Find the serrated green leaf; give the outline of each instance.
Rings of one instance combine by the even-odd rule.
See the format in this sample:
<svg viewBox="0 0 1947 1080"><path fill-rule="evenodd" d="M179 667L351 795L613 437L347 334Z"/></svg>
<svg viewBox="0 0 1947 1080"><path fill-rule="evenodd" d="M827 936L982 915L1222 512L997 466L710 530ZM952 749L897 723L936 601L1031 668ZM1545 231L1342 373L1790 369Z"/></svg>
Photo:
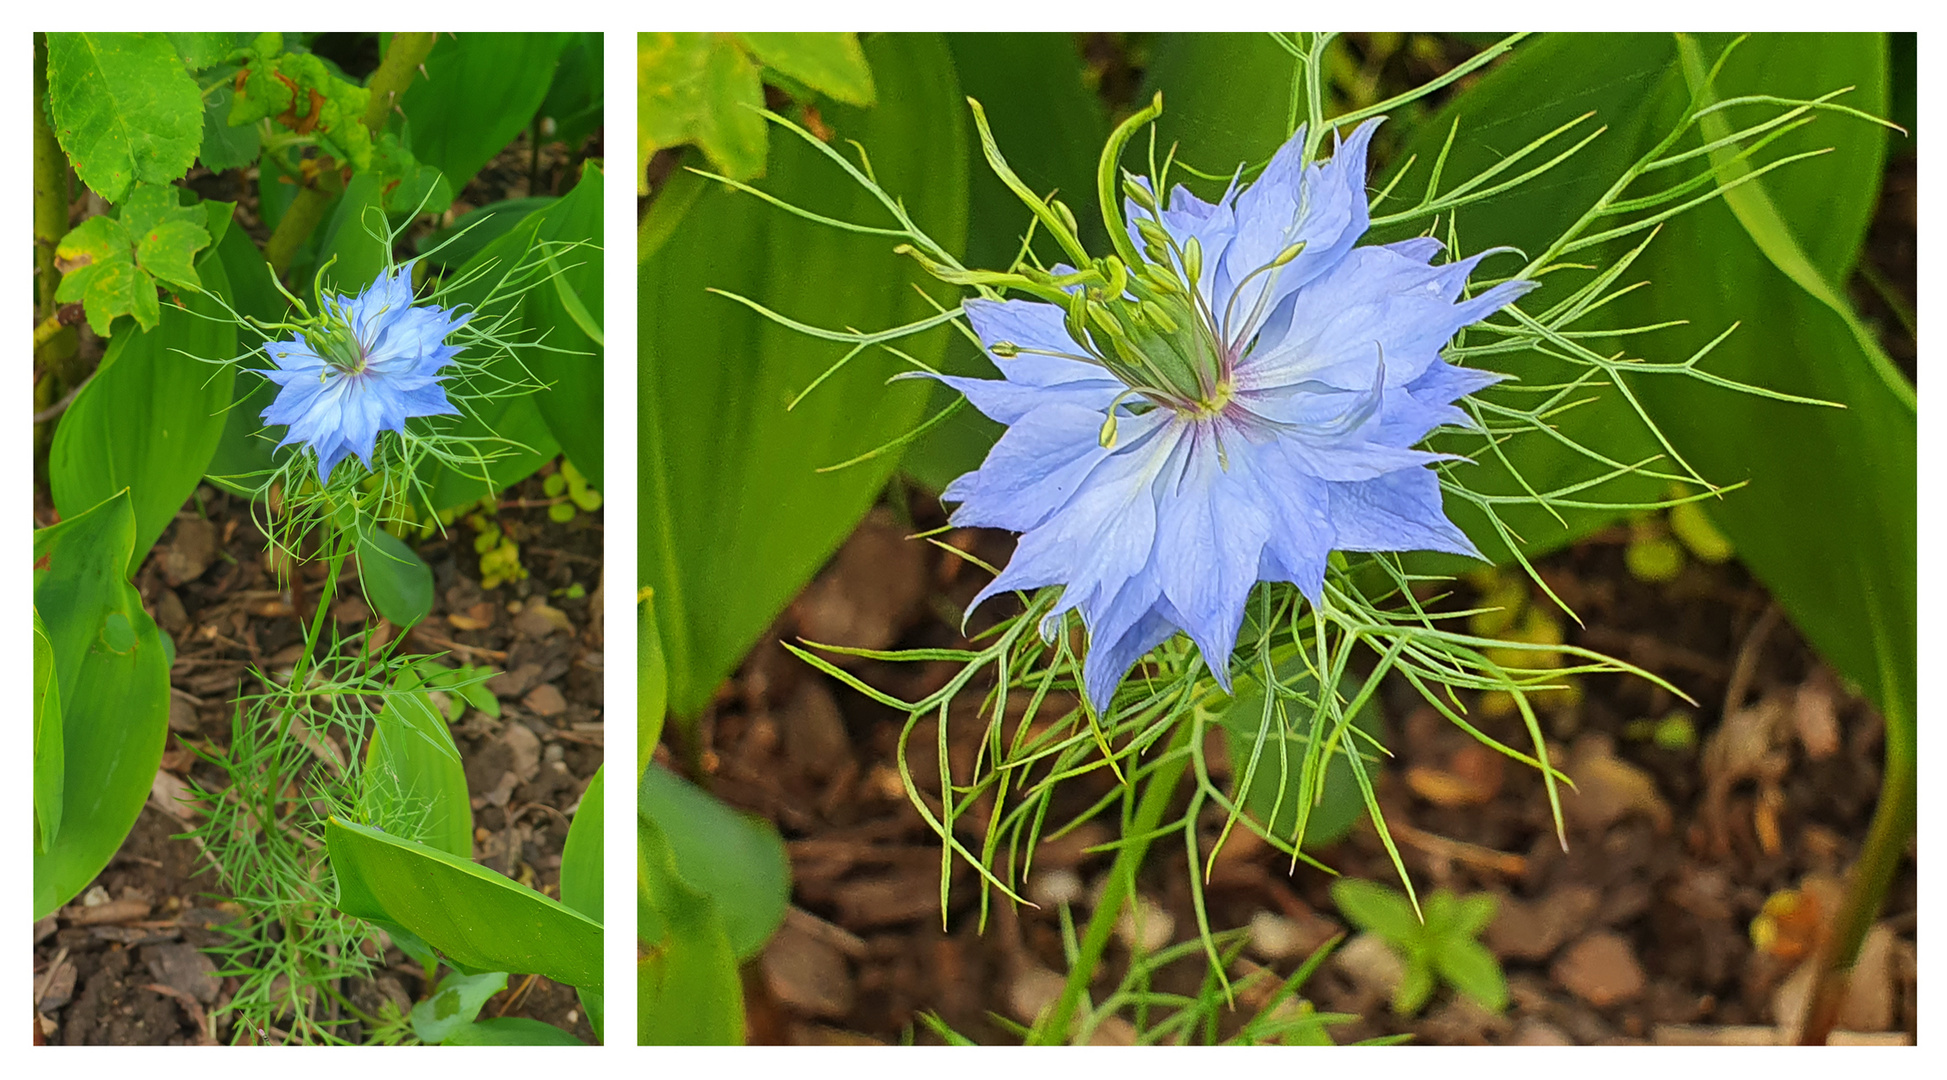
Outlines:
<svg viewBox="0 0 1947 1080"><path fill-rule="evenodd" d="M110 336L113 319L125 314L133 315L144 330L153 327L158 317L153 279L135 268L132 239L119 221L104 215L86 219L59 241L56 251L57 265L64 272L55 297L62 303L82 302L91 327L98 336Z"/></svg>
<svg viewBox="0 0 1947 1080"><path fill-rule="evenodd" d="M270 33L242 51L246 60L244 85L236 96L227 123L235 127L267 119L298 134L312 136L329 154L361 171L371 168L372 137L362 120L369 101L369 90L346 81L315 55L282 51L282 41Z"/></svg>
<svg viewBox="0 0 1947 1080"><path fill-rule="evenodd" d="M834 99L858 106L875 105L876 97L870 68L855 34L850 32L746 32L738 35L743 45L763 65Z"/></svg>
<svg viewBox="0 0 1947 1080"><path fill-rule="evenodd" d="M451 206L454 190L440 169L420 163L392 132L385 132L374 148L373 161L381 193L382 204L389 214L442 214Z"/></svg>
<svg viewBox="0 0 1947 1080"><path fill-rule="evenodd" d="M135 183L166 184L183 175L195 160L201 136L203 106L197 86L168 36L157 33L48 33L48 85L50 112L58 139L83 182L110 203L120 203Z"/></svg>
<svg viewBox="0 0 1947 1080"><path fill-rule="evenodd" d="M109 336L114 319L128 313L145 332L156 325L160 311L155 292L157 281L191 293L203 288L195 269L196 254L211 244L204 205L179 206L180 189L172 185L138 184L123 204L119 218L99 216L85 220L58 243L55 257L64 274L56 295L63 302L82 302L91 327L100 335Z"/></svg>
<svg viewBox="0 0 1947 1080"><path fill-rule="evenodd" d="M211 90L205 100L202 141L199 156L204 166L214 172L244 167L256 161L262 148L260 128L255 123L232 127L226 122L234 102L234 89L226 80Z"/></svg>
<svg viewBox="0 0 1947 1080"><path fill-rule="evenodd" d="M207 295L191 295L164 307L155 328L141 333L129 328L112 339L95 376L81 390L60 419L48 459L49 484L57 509L69 516L128 488L137 526L131 574L189 497L208 467L228 419L222 414L232 401L236 369L228 364L207 362L237 355L236 326ZM206 259L197 267L211 293L227 291L227 280L220 260Z"/></svg>
<svg viewBox="0 0 1947 1080"><path fill-rule="evenodd" d="M245 35L223 32L168 32L167 36L174 45L185 67L192 72L200 72L215 66L230 57L243 42Z"/></svg>
<svg viewBox="0 0 1947 1080"><path fill-rule="evenodd" d="M636 170L639 192L646 194L645 170L649 158L659 149L693 142L704 151L714 168L735 179L748 179L764 172L767 144L766 123L756 110L764 105L759 69L730 35L711 33L639 33L638 38L638 161Z"/></svg>

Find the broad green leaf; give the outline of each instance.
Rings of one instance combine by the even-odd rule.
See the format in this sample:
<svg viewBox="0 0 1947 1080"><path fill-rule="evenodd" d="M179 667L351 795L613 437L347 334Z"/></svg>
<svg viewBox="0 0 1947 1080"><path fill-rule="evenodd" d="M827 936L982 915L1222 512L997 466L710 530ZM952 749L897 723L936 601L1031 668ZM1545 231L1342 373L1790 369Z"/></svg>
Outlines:
<svg viewBox="0 0 1947 1080"><path fill-rule="evenodd" d="M440 215L450 207L454 194L451 184L437 167L419 162L393 132L386 132L376 143L373 156L373 168L385 210L395 218L405 215Z"/></svg>
<svg viewBox="0 0 1947 1080"><path fill-rule="evenodd" d="M759 68L729 34L692 32L638 33L638 156L636 174L639 194L646 194L646 166L650 157L663 148L693 143L702 148L714 168L733 178L746 179L764 172L767 142L765 120L755 111L764 105Z"/></svg>
<svg viewBox="0 0 1947 1080"><path fill-rule="evenodd" d="M58 139L85 185L111 203L120 203L135 183L166 184L184 175L196 157L201 136L203 107L198 88L169 37L162 33L48 33L48 83L50 112Z"/></svg>
<svg viewBox="0 0 1947 1080"><path fill-rule="evenodd" d="M159 318L156 284L193 294L203 288L195 269L196 254L211 244L205 205L178 206L179 189L172 185L138 184L123 206L118 219L102 215L87 219L63 237L56 249L57 264L64 274L55 296L62 302L82 302L92 329L107 337L115 317L131 314L143 330L152 329Z"/></svg>
<svg viewBox="0 0 1947 1080"><path fill-rule="evenodd" d="M496 355L483 373L470 376L482 390L498 390L498 396L479 401L471 383L448 384L449 397L474 398L452 430L459 437L478 440L494 455L491 461L469 465L463 470L428 460L421 477L432 492L432 510L445 510L492 496L526 477L561 451L542 416L533 393L508 395L503 388L534 381L521 359L504 351ZM450 295L454 306L479 306L512 274L517 282L531 272L535 240L549 206L535 212L472 256L454 275L468 283ZM530 337L519 314L513 315L502 327L502 336ZM502 311L505 300L497 300L494 312Z"/></svg>
<svg viewBox="0 0 1947 1080"><path fill-rule="evenodd" d="M505 988L507 981L507 972L492 972L478 975L449 974L442 979L432 996L414 1005L410 1017L415 1035L425 1044L436 1045L444 1042L459 1030L473 1023L480 1010L492 996Z"/></svg>
<svg viewBox="0 0 1947 1080"><path fill-rule="evenodd" d="M204 166L216 172L247 166L258 159L262 148L261 131L257 125L230 126L227 121L234 99L234 88L226 81L214 87L205 99L202 140L199 155Z"/></svg>
<svg viewBox="0 0 1947 1080"><path fill-rule="evenodd" d="M686 885L675 869L673 857L656 823L638 816L638 858L639 932L643 954L638 961L638 1044L643 1045L741 1045L744 1040L744 1014L737 958L712 898Z"/></svg>
<svg viewBox="0 0 1947 1080"><path fill-rule="evenodd" d="M412 931L447 957L477 971L534 972L568 985L598 988L602 985L601 926L563 905L469 860L334 817L325 830L328 852L338 885L340 910L357 917L394 922Z"/></svg>
<svg viewBox="0 0 1947 1080"><path fill-rule="evenodd" d="M256 374L241 373L234 379L233 402L224 416L224 427L207 468L208 479L232 493L250 494L263 474L276 467L271 454L281 435L265 431L262 414L275 398L277 386ZM273 288L270 269L261 252L240 229L229 229L215 246L215 256L222 261L230 286L229 303L239 314L267 322L278 321L286 309L286 303ZM260 368L270 365L261 352L254 352L240 363L245 367Z"/></svg>
<svg viewBox="0 0 1947 1080"><path fill-rule="evenodd" d="M457 192L463 190L476 173L530 125L551 84L564 35L557 33L475 33L441 34L423 64L427 77L415 79L400 100L406 142L419 162L437 168Z"/></svg>
<svg viewBox="0 0 1947 1080"><path fill-rule="evenodd" d="M126 331L113 337L95 376L84 386L60 420L49 455L49 480L55 506L68 517L128 488L137 526L128 571L135 569L194 490L210 462L227 420L224 411L232 402L235 369L225 362L237 356L237 328L207 295L185 295L182 306L164 304L158 326L147 332ZM221 261L205 257L197 268L209 292L223 294L228 285Z"/></svg>
<svg viewBox="0 0 1947 1080"><path fill-rule="evenodd" d="M1289 699L1284 700L1284 748L1280 751L1279 718L1274 710L1260 750L1259 734L1264 722L1264 692L1261 680L1253 676L1239 676L1234 694L1219 716L1237 781L1241 784L1254 754L1258 760L1242 804L1248 813L1274 835L1290 840L1296 829L1298 808L1303 797L1302 771L1313 715L1309 704ZM1343 839L1368 809L1352 770L1341 751L1361 748L1357 737L1349 733L1326 761L1323 797L1311 807L1305 826L1304 846L1308 849ZM1307 675L1305 658L1294 656L1275 667L1280 682L1306 697L1316 697L1316 683ZM1352 725L1375 739L1384 735L1376 694L1352 718ZM1340 683L1339 694L1346 701L1357 694L1362 681L1349 675ZM1366 767L1369 776L1376 775L1381 765L1368 759ZM1330 722L1323 725L1329 738Z"/></svg>
<svg viewBox="0 0 1947 1080"><path fill-rule="evenodd" d="M581 797L563 847L560 870L560 893L562 902L599 923L603 921L603 790L603 766L598 768ZM599 992L581 988L578 992L597 1039L603 1036L604 998Z"/></svg>
<svg viewBox="0 0 1947 1080"><path fill-rule="evenodd" d="M1688 352L1735 321L1741 325L1705 363L1724 376L1845 405L1843 410L1793 406L1697 386L1641 380L1643 401L1679 448L1703 474L1719 484L1750 482L1708 506L1711 518L1816 648L1884 711L1915 715L1918 675L1917 418L1909 395L1890 383L1844 316L1780 269L1732 206L1713 203L1671 223L1637 268L1681 300L1626 296L1617 317L1642 322L1680 310L1694 325L1644 336L1644 355L1665 357ZM1777 214L1769 228L1784 229L1818 275L1842 294L1874 210L1887 133L1857 120L1828 116L1778 141L1777 153L1831 146L1836 151L1769 175L1755 183ZM1883 113L1887 100L1886 47L1882 35L1755 35L1735 51L1720 76L1719 96L1765 92L1807 97L1852 84L1860 89L1843 99L1868 112ZM1726 39L1713 34L1702 42L1704 57L1713 59Z"/></svg>
<svg viewBox="0 0 1947 1080"><path fill-rule="evenodd" d="M570 826L561 855L560 888L562 903L599 923L603 921L603 769L599 766L579 800L579 807Z"/></svg>
<svg viewBox="0 0 1947 1080"><path fill-rule="evenodd" d="M379 528L357 535L355 544L360 579L366 598L378 614L403 630L424 619L431 609L434 590L432 571L416 552L403 541Z"/></svg>
<svg viewBox="0 0 1947 1080"><path fill-rule="evenodd" d="M658 765L650 764L639 784L638 815L660 831L668 850L672 870L688 888L709 897L722 920L729 943L740 960L754 955L781 925L789 899L789 864L781 838L769 823L736 810Z"/></svg>
<svg viewBox="0 0 1947 1080"><path fill-rule="evenodd" d="M849 32L821 32L772 33L746 32L737 35L742 44L761 64L820 93L850 105L870 106L876 103L871 71L856 35Z"/></svg>
<svg viewBox="0 0 1947 1080"><path fill-rule="evenodd" d="M584 162L581 179L566 196L537 212L537 240L580 245L555 256L552 284L531 289L524 298L524 321L528 336L539 344L519 350L528 370L549 388L535 395L534 402L568 460L599 490L603 485L603 346L599 337L603 308L602 194L605 178L599 161Z"/></svg>
<svg viewBox="0 0 1947 1080"><path fill-rule="evenodd" d="M388 224L384 208L381 179L375 171L355 174L335 203L330 217L316 235L318 240L315 268L324 269L325 286L347 296L355 296L372 283L390 264L390 251L385 240Z"/></svg>
<svg viewBox="0 0 1947 1080"><path fill-rule="evenodd" d="M365 807L395 835L409 838L463 859L472 858L473 822L464 768L452 735L413 668L401 671L378 716L367 751L363 780Z"/></svg>
<svg viewBox="0 0 1947 1080"><path fill-rule="evenodd" d="M645 589L638 604L638 716L639 740L637 773L639 780L649 764L659 740L667 707L667 679L662 647L655 617L653 589Z"/></svg>
<svg viewBox="0 0 1947 1080"><path fill-rule="evenodd" d="M480 1020L456 1029L441 1044L448 1046L510 1046L514 1045L565 1046L585 1046L566 1031L541 1021L523 1017L497 1017Z"/></svg>
<svg viewBox="0 0 1947 1080"><path fill-rule="evenodd" d="M604 35L598 32L571 33L561 51L552 82L539 109L540 115L554 121L555 129L551 138L560 141L572 150L580 147L589 135L602 126L604 93Z"/></svg>
<svg viewBox="0 0 1947 1080"><path fill-rule="evenodd" d="M1093 251L1108 250L1099 213L1090 212L1098 154L1109 133L1108 118L1099 98L1087 85L1075 36L1056 33L963 33L946 35L964 93L982 104L1002 151L1018 175L1037 193L1057 192L1076 212L1083 242ZM969 224L965 262L970 267L1003 270L1018 254L1031 214L994 174L978 147L977 132L968 124ZM957 476L978 467L1001 434L1001 425L964 405L908 448L900 464L904 471L937 493ZM942 369L953 374L998 379L1000 375L973 343L956 336L942 354ZM944 385L934 386L929 412L948 408L960 395ZM1059 262L1060 254L1046 247L1043 233L1043 261Z"/></svg>
<svg viewBox="0 0 1947 1080"><path fill-rule="evenodd" d="M106 866L134 824L152 784L167 733L170 656L165 642L127 579L138 523L129 493L118 492L100 503L34 534L34 609L43 619L61 705L63 769L60 829L50 849L33 857L33 913L38 920L75 896ZM111 621L123 631L108 638Z"/></svg>
<svg viewBox="0 0 1947 1080"><path fill-rule="evenodd" d="M54 668L54 650L38 610L34 611L33 794L36 854L46 854L59 834L63 805L64 771L63 726L58 677Z"/></svg>
<svg viewBox="0 0 1947 1080"><path fill-rule="evenodd" d="M950 294L890 250L891 240L848 233L798 218L755 198L711 183L639 273L640 562L644 584L654 588L673 715L693 717L750 646L863 516L897 462L893 452L838 471L816 471L859 456L907 434L920 422L930 389L914 381L885 385L908 365L884 351L864 350L790 409L791 401L846 355L849 345L815 339L775 324L710 289L740 294L794 319L871 331L922 321L938 313L913 286L950 305ZM963 240L966 202L965 112L945 45L936 35L874 37L866 43L882 102L868 111L835 105L826 115L837 148L850 139L866 147L878 179L950 251ZM885 210L835 164L794 134L779 130L762 190L825 215L879 225L889 223ZM937 364L948 340L946 327L937 327L896 344L920 363Z"/></svg>
<svg viewBox="0 0 1947 1080"><path fill-rule="evenodd" d="M451 224L416 241L417 249L429 264L442 268L459 267L492 242L516 227L535 211L545 208L556 200L556 196L537 196L527 198L509 199L487 204L460 217Z"/></svg>
<svg viewBox="0 0 1947 1080"><path fill-rule="evenodd" d="M1153 60L1145 74L1144 99L1159 89L1164 95L1164 113L1155 126L1158 159L1175 145L1176 159L1205 172L1227 176L1241 164L1263 162L1286 140L1293 58L1269 35L1261 33L1172 33L1157 36ZM1183 183L1210 199L1222 193L1222 184L1211 185L1173 169L1169 184ZM1146 157L1147 134L1129 148ZM1078 201L1094 203L1079 192ZM1084 210L1075 206L1078 219Z"/></svg>

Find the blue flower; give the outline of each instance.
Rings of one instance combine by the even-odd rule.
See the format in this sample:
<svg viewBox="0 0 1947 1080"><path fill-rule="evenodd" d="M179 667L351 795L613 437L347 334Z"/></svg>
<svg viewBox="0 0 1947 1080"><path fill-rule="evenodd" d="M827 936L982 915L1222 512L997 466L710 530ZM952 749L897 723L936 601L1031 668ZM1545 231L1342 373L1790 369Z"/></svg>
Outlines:
<svg viewBox="0 0 1947 1080"><path fill-rule="evenodd" d="M980 467L947 487L954 525L1004 528L1022 534L1010 563L976 598L1058 584L1064 589L1040 628L1049 637L1067 610L1078 609L1089 632L1083 691L1101 709L1132 664L1180 629L1189 635L1224 688L1249 592L1257 581L1293 582L1316 605L1330 552L1432 550L1480 557L1474 545L1444 514L1434 463L1450 456L1412 449L1438 426L1473 426L1454 402L1502 377L1449 364L1438 354L1459 329L1489 316L1534 286L1515 280L1462 300L1465 281L1482 256L1431 266L1443 245L1429 238L1357 248L1369 222L1364 177L1373 120L1357 129L1328 160L1306 164L1302 127L1251 185L1208 204L1179 186L1165 208L1140 184L1124 212L1144 263L1130 268L1097 261L1092 289L1068 266L1053 269L1069 303L968 300L964 310L1004 379L941 377L1007 430Z"/></svg>
<svg viewBox="0 0 1947 1080"><path fill-rule="evenodd" d="M445 337L467 320L435 305L414 307L409 263L379 277L355 298L326 297L318 325L292 340L266 344L266 352L277 366L263 374L282 388L262 416L264 423L289 425L280 447L302 442L315 450L321 482L348 455L356 454L369 470L378 433L383 430L403 431L409 417L457 414L440 383L441 374L462 348L443 344Z"/></svg>

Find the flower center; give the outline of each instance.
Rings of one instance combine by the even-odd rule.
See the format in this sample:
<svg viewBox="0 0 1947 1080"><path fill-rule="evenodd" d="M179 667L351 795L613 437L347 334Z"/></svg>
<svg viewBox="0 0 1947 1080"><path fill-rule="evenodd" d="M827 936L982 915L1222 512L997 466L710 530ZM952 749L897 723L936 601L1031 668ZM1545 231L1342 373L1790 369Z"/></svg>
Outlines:
<svg viewBox="0 0 1947 1080"><path fill-rule="evenodd" d="M334 304L329 306L318 325L306 332L306 338L315 353L331 368L346 376L354 376L362 373L367 365L367 354L364 344L350 326L347 314L341 306Z"/></svg>

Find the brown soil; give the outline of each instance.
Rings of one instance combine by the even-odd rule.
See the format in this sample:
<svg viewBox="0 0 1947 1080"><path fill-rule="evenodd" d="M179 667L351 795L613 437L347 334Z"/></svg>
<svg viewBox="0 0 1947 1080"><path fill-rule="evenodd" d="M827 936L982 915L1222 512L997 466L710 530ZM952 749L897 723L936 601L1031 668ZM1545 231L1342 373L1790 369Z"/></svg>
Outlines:
<svg viewBox="0 0 1947 1080"><path fill-rule="evenodd" d="M1639 678L1585 677L1579 702L1546 712L1551 753L1582 786L1564 794L1569 851L1561 850L1539 774L1488 754L1398 684L1386 694L1387 744L1397 755L1380 779L1381 803L1417 887L1497 894L1503 911L1485 936L1511 980L1513 1006L1498 1017L1442 991L1416 1020L1388 1013L1385 970L1368 949L1343 949L1305 991L1320 1008L1364 1017L1336 1031L1342 1041L1404 1032L1431 1043L1689 1041L1754 1037L1749 1026L1774 1024L1779 991L1815 926L1766 951L1753 946L1749 924L1774 892L1803 886L1819 896L1855 857L1877 795L1881 730L1877 715L1823 666L1740 567L1693 564L1668 585L1639 583L1622 566L1626 530L1613 530L1543 562L1542 572L1590 627L1568 637L1659 671L1697 700L1694 746L1669 750L1646 738L1640 720L1666 718L1682 703ZM746 976L753 1042L931 1041L917 1014L930 1011L978 1042L1010 1041L993 1016L1028 1021L1050 972L1065 972L1055 908L1013 910L999 899L987 933L979 932L975 876L956 864L945 932L939 909L940 844L904 796L894 756L901 717L789 656L778 640L896 643L899 648L960 644L954 616L985 577L964 562L917 542L881 507L760 643L702 719L706 783L723 799L774 821L786 839L795 879L790 919ZM1300 867L1238 830L1205 888L1212 928L1255 927L1247 958L1288 975L1310 950L1345 928L1324 874ZM1885 943L1861 993L1879 1003L1847 1018L1864 1030L1914 1033L1915 877L1909 857L1884 912ZM1037 855L1029 896L1079 890L1078 921L1110 857L1081 850L1112 837L1092 824ZM1193 938L1195 923L1180 846L1160 843L1141 876L1141 892L1171 916L1174 942ZM1364 825L1345 841L1312 853L1347 876L1395 880L1376 833ZM862 661L850 667L866 683L911 700L944 682L945 666ZM936 809L938 786L930 721L913 738L908 764ZM997 565L1012 544L1003 534L963 531L949 541ZM1110 790L1111 778L1090 777L1057 801L1051 824ZM1195 993L1202 956L1171 969L1158 988ZM970 760L977 729L966 723L948 730L953 759ZM1501 719L1490 730L1519 744L1519 720ZM1201 824L1206 852L1222 823L1215 815ZM1108 965L1118 976L1129 953L1114 945Z"/></svg>
<svg viewBox="0 0 1947 1080"><path fill-rule="evenodd" d="M434 571L437 596L431 616L412 631L409 647L502 671L489 685L502 702L498 721L471 709L453 726L474 806L476 860L557 898L560 858L570 816L603 756L601 511L560 524L549 520L538 475L503 494L501 528L519 543L530 578L482 591L471 529L463 523L417 547ZM76 902L35 926L35 975L42 1032L48 1041L69 1044L172 1044L233 1039L223 1008L237 983L212 979L213 965L192 947L220 944L228 938L212 927L233 914L216 874L191 841L175 838L189 827L153 795L117 856ZM222 783L222 774L190 753L188 744L225 745L236 695L252 666L286 664L301 649L301 619L315 610L320 574L304 574L297 597L279 588L264 566L265 545L242 500L205 487L185 509L134 578L146 606L176 641L171 726L159 788L192 773L205 784ZM594 1038L572 989L539 978L525 988L518 977L481 1015L529 1016L566 1028L587 1042ZM387 951L381 977L343 988L353 1002L392 990L408 1004L429 991L420 968L394 948ZM342 625L363 624L370 615L349 572L332 611ZM119 917L95 923L104 903L129 902Z"/></svg>

